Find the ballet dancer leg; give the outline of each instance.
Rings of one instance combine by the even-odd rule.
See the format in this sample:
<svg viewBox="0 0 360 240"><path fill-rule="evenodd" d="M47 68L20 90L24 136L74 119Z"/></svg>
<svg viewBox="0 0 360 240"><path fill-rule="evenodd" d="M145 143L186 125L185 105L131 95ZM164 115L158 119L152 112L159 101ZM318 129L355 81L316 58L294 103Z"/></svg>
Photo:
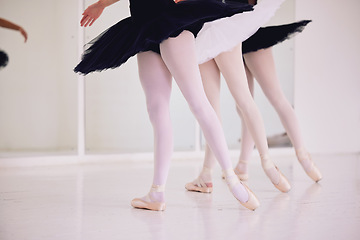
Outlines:
<svg viewBox="0 0 360 240"><path fill-rule="evenodd" d="M149 51L140 53L137 55L139 74L140 79L146 98L148 114L153 127L154 135L154 170L153 183L149 194L142 198L134 199L132 202L132 206L139 208L143 208L153 210L165 210L165 204L164 189L168 174L173 148L172 126L169 111L169 106L172 83L172 77L160 56L160 55L154 52Z"/></svg>
<svg viewBox="0 0 360 240"><path fill-rule="evenodd" d="M220 107L220 71L214 59L213 59L204 63L199 66L205 92L208 99L210 103L214 109L219 119L221 120ZM186 189L190 191L195 191L199 192L208 193L212 192L212 170L216 163L216 160L207 143L205 149L205 154L203 168L199 175L195 180L191 182L186 184ZM247 162L243 161L238 161L242 163L240 171L235 168L235 172L241 181L247 180ZM246 138L250 136L250 143L243 147L251 150L244 153L248 153L249 157L251 156L251 152L254 146L254 143L250 135L250 132L244 127L245 123L243 126ZM249 143L249 141L242 141L242 148L245 143ZM244 157L243 151L240 152L242 153L241 157ZM248 160L248 158L239 158L244 159ZM241 172L246 172L243 174L239 173ZM253 88L250 87L251 92ZM238 110L238 111L240 115L240 110ZM248 70L247 75L248 77Z"/></svg>
<svg viewBox="0 0 360 240"><path fill-rule="evenodd" d="M220 71L217 66L215 61L213 59L204 63L199 66L202 80L206 78L206 82L203 82L205 93L209 101L216 113L221 122L220 105ZM213 184L212 183L212 170L216 163L216 159L210 148L206 142L205 149L205 155L203 167L198 177L193 181L186 184L185 188L190 191L195 191L205 193L211 193Z"/></svg>
<svg viewBox="0 0 360 240"><path fill-rule="evenodd" d="M211 60L199 66L201 75L203 82L205 92L208 99L217 114L219 119L221 120L220 107L220 71L214 59ZM198 177L192 182L186 184L186 188L190 191L195 191L199 192L208 193L212 192L212 170L216 163L216 160L207 143L205 149L205 154L203 168ZM243 160L239 160L238 167L240 166L240 169L236 168L234 170L236 174L242 182L248 179L247 170L247 161L250 157L254 147L254 143L248 130L245 126L244 121L242 121L242 143L240 159L245 159ZM250 71L245 67L251 94L253 94L253 90L254 84ZM241 118L242 117L241 113L238 107L236 108Z"/></svg>
<svg viewBox="0 0 360 240"><path fill-rule="evenodd" d="M234 170L240 180L246 181L248 178L248 164L252 155L252 154L255 144L250 132L245 123L244 118L242 115L241 111L237 105L236 109L241 119L241 124L242 128L241 135L241 148L239 160ZM252 96L253 98L254 96L254 80L253 76L247 66L244 64L247 80L249 89Z"/></svg>
<svg viewBox="0 0 360 240"><path fill-rule="evenodd" d="M214 109L220 120L221 120L220 107L220 71L214 59L213 59L204 63L199 66L205 92L208 99ZM195 191L199 192L208 193L212 192L212 170L216 163L216 160L207 143L205 149L205 156L204 161L203 168L199 175L195 180L191 182L186 184L186 189L190 191ZM250 135L250 141L242 141L242 148L250 149L250 151L241 151L242 155L239 157L245 157L239 159L244 159L248 160L254 147L254 143L247 128L243 127L246 126L242 120L243 128L242 134L242 139L244 139L244 134L248 139ZM235 172L241 181L247 180L247 164L244 160L240 160L241 167L240 171L235 168ZM237 106L238 112L242 118L240 111ZM252 73L247 71L247 76ZM249 157L245 156L246 152ZM251 92L253 88L250 87Z"/></svg>
<svg viewBox="0 0 360 240"><path fill-rule="evenodd" d="M162 57L166 65L172 74L182 93L188 103L191 110L199 123L201 128L208 143L218 161L226 176L231 192L242 205L250 209L254 209L258 207L258 202L256 198L237 178L233 170L224 134L222 130L221 124L214 110L211 106L205 94L201 80L200 72L197 63L195 51L195 42L193 34L188 31L183 31L180 35L175 38L170 38L164 41L160 45L160 49Z"/></svg>
<svg viewBox="0 0 360 240"><path fill-rule="evenodd" d="M285 128L294 147L299 161L310 178L317 182L322 178L321 174L317 167L314 164L310 156L305 149L303 139L301 133L299 124L294 110L282 91L281 86L278 80L273 56L272 53L272 48L266 48L268 49L259 50L255 52L248 53L244 55L245 61L250 70L258 82L267 98L274 107L278 114L284 127Z"/></svg>
<svg viewBox="0 0 360 240"><path fill-rule="evenodd" d="M225 79L229 89L236 102L236 103L240 110L244 119L246 125L250 131L260 155L262 166L266 174L270 179L276 188L283 192L287 192L291 189L289 182L270 159L268 155L268 148L264 125L259 111L252 97L246 80L246 76L241 51L241 45L239 45L231 51L222 53L215 58L217 64Z"/></svg>

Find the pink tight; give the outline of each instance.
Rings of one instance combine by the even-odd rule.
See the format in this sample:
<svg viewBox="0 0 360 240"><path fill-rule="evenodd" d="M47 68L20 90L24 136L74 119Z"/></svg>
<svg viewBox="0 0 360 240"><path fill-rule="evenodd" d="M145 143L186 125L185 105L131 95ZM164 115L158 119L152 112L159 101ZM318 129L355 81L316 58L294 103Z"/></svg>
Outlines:
<svg viewBox="0 0 360 240"><path fill-rule="evenodd" d="M220 80L220 72L223 74L229 89L236 102L237 107L250 133L254 140L260 155L265 157L268 153L268 148L263 120L250 92L246 79L246 75L241 52L241 46L239 45L229 52L225 52L221 54L214 59L200 65L200 69L205 90L208 98L220 118L219 102ZM210 148L206 147L206 152L204 164L204 167L208 168L212 168L215 164L214 158L211 153ZM274 183L279 181L279 176L275 168L273 168L267 171ZM204 176L201 177L206 181L210 177Z"/></svg>
<svg viewBox="0 0 360 240"><path fill-rule="evenodd" d="M203 87L195 53L195 43L193 34L187 31L183 31L177 38L170 38L164 41L160 44L161 56L151 52L146 52L138 54L139 70L141 81L146 97L148 111L154 130L155 145L154 152L154 175L153 184L158 185L164 185L167 179L172 149L172 134L169 113L169 100L171 89L171 73L179 87L189 106L198 121L206 139L211 149L223 170L232 168L225 138L220 122L214 110L210 104L205 94ZM232 190L236 198L243 202L247 201L248 197L248 193L242 185L238 184ZM164 201L163 193L153 193L152 198L158 201Z"/></svg>
<svg viewBox="0 0 360 240"><path fill-rule="evenodd" d="M304 148L302 137L299 124L294 110L282 91L281 86L277 77L274 59L272 53L272 48L269 48L245 54L244 57L247 71L246 72L250 90L253 95L254 87L254 78L257 80L267 98L275 109L295 149L300 150ZM243 123L242 128L243 130L242 135L240 159L243 161L247 161L250 159L251 153L254 147L254 142L247 127ZM244 172L246 167L240 161L237 166L237 170Z"/></svg>
<svg viewBox="0 0 360 240"><path fill-rule="evenodd" d="M163 185L166 181L173 149L173 141L172 126L169 111L169 105L172 83L172 76L162 60L159 54L149 51L140 53L137 55L138 63L139 75L142 86L145 93L148 114L153 127L154 137L154 170L153 185Z"/></svg>

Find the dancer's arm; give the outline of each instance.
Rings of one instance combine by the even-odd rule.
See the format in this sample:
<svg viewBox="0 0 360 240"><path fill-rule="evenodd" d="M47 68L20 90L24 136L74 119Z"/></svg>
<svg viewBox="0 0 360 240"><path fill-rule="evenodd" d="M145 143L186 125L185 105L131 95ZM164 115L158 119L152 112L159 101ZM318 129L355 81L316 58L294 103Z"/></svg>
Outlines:
<svg viewBox="0 0 360 240"><path fill-rule="evenodd" d="M81 26L88 27L86 26L91 26L100 16L105 8L119 1L120 0L99 0L99 1L91 5L84 11L83 16L80 22Z"/></svg>
<svg viewBox="0 0 360 240"><path fill-rule="evenodd" d="M16 24L2 18L0 18L0 26L6 28L18 31L22 34L25 40L26 43L27 40L27 34L25 30L20 26Z"/></svg>

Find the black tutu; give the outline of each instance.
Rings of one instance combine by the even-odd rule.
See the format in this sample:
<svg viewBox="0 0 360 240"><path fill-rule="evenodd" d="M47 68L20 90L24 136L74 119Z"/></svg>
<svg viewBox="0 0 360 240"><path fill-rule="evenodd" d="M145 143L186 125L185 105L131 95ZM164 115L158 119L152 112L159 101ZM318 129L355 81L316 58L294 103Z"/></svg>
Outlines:
<svg viewBox="0 0 360 240"><path fill-rule="evenodd" d="M242 50L243 54L256 51L260 49L265 49L275 45L286 40L290 38L295 34L303 31L304 27L312 20L305 20L289 24L274 26L272 26L261 28L253 35L245 41L243 42L242 46Z"/></svg>
<svg viewBox="0 0 360 240"><path fill-rule="evenodd" d="M153 1L147 0L130 0L130 8L131 16L122 20L105 31L89 43L82 57L82 61L75 67L74 71L86 74L95 71L101 71L106 69L118 67L130 58L140 52L150 51L159 52L159 44L164 40L170 37L177 37L183 30L188 30L196 36L201 29L204 23L246 11L253 10L251 5L240 2L231 2L225 3L220 0L186 0L176 3L172 0L157 0Z"/></svg>
<svg viewBox="0 0 360 240"><path fill-rule="evenodd" d="M5 51L0 50L0 69L5 67L6 66L7 66L9 60L8 56Z"/></svg>

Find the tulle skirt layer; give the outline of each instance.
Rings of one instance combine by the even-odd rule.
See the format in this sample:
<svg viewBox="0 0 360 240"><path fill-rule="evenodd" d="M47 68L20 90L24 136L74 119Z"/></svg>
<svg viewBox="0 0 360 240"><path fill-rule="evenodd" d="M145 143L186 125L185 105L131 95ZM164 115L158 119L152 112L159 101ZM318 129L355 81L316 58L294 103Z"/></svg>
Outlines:
<svg viewBox="0 0 360 240"><path fill-rule="evenodd" d="M118 67L125 62L131 57L140 52L151 51L159 52L159 45L162 41L171 37L175 37L185 30L189 30L196 36L205 22L213 21L225 17L229 17L242 12L252 10L252 6L239 2L233 2L225 3L220 0L185 0L176 4L173 0L156 0L154 4L149 4L153 1L145 0L131 0L130 3L131 16L122 20L108 29L93 40L88 44L81 61L73 71L85 74L95 71L101 71L106 69Z"/></svg>
<svg viewBox="0 0 360 240"><path fill-rule="evenodd" d="M295 23L267 27L261 28L253 35L245 41L243 42L242 46L242 50L243 54L256 51L260 49L265 49L271 47L292 37L297 33L302 32L306 25L312 21L310 20L301 20L303 21L293 22Z"/></svg>
<svg viewBox="0 0 360 240"><path fill-rule="evenodd" d="M205 23L203 27L198 34L196 40L196 46L198 59L198 63L200 64L214 58L221 53L232 50L233 48L247 39L252 35L269 20L284 1L285 0L263 0L253 7L255 9L251 12L246 12L241 14L237 14L230 17L220 19L210 22Z"/></svg>

